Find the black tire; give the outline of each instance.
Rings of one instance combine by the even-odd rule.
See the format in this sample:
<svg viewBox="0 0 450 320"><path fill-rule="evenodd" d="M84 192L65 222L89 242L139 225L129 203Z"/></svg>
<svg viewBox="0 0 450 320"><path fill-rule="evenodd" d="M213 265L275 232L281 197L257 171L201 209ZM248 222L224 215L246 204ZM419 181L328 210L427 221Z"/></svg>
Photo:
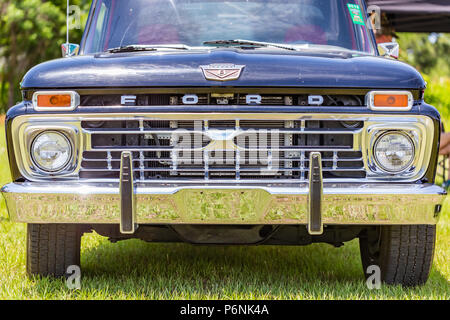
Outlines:
<svg viewBox="0 0 450 320"><path fill-rule="evenodd" d="M80 266L80 247L82 234L78 225L55 225L33 224L28 224L27 229L27 272L29 276L37 275L47 277L45 276L61 277L66 276L67 268L72 265Z"/></svg>
<svg viewBox="0 0 450 320"><path fill-rule="evenodd" d="M400 226L384 226L367 230L360 238L360 245L361 257L365 275L368 267L371 265L376 265L380 267L381 273L381 280L385 283L391 285L416 286L425 284L427 282L433 262L436 237L436 226L430 225L404 225Z"/></svg>

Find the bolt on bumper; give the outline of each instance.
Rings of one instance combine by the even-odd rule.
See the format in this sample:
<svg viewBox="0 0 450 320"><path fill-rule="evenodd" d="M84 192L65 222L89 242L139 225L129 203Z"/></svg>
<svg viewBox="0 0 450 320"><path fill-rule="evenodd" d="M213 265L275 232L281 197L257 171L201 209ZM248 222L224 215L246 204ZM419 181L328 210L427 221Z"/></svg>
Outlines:
<svg viewBox="0 0 450 320"><path fill-rule="evenodd" d="M283 185L221 185L217 186L140 184L135 182L133 189L135 224L224 224L251 225L268 224L272 225L303 224L307 226L310 212L309 205L310 188L308 183ZM441 205L446 193L441 187L428 184L341 184L323 183L321 207L321 225L437 224ZM24 182L8 184L1 189L6 202L11 220L18 222L33 223L121 224L122 202L119 184L43 183Z"/></svg>

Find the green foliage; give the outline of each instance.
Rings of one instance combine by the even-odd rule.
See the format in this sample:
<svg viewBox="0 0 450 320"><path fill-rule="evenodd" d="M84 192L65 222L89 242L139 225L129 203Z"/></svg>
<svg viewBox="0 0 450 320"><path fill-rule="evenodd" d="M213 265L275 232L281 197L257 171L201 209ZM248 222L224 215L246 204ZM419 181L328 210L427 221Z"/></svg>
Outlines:
<svg viewBox="0 0 450 320"><path fill-rule="evenodd" d="M435 76L450 75L450 34L429 35L429 34L400 33L397 40L401 48L401 53L400 58L405 61L414 66L420 71L435 77Z"/></svg>
<svg viewBox="0 0 450 320"><path fill-rule="evenodd" d="M1 0L0 6L0 111L5 111L6 106L11 107L15 102L20 100L19 83L25 72L35 65L47 60L61 57L60 45L65 42L66 22L66 0ZM71 0L71 5L80 5L85 19L88 12L90 0ZM71 41L77 43L81 40L82 30L72 30L71 35Z"/></svg>
<svg viewBox="0 0 450 320"><path fill-rule="evenodd" d="M425 75L423 76L427 82L427 89L425 93L425 101L430 104L436 107L442 115L445 126L449 131L450 127L450 34L439 34L433 35L425 34L399 33L397 41L399 42L401 49L400 59L408 63L416 68Z"/></svg>

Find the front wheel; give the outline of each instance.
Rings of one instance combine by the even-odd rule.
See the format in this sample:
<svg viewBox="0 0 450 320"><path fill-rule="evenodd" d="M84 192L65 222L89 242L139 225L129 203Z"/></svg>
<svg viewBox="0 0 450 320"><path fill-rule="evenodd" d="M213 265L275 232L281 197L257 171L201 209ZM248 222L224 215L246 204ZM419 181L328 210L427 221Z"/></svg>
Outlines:
<svg viewBox="0 0 450 320"><path fill-rule="evenodd" d="M27 272L29 276L37 275L42 276L62 277L66 275L67 268L73 265L80 266L80 247L82 234L80 226L74 225L55 225L33 224L28 224L27 229Z"/></svg>
<svg viewBox="0 0 450 320"><path fill-rule="evenodd" d="M384 283L393 285L414 286L425 284L428 279L434 256L434 252L436 237L436 226L432 225L403 225L399 226L384 226L368 229L360 238L360 249L363 267L366 274L369 265L375 265L380 267L381 273L381 279Z"/></svg>

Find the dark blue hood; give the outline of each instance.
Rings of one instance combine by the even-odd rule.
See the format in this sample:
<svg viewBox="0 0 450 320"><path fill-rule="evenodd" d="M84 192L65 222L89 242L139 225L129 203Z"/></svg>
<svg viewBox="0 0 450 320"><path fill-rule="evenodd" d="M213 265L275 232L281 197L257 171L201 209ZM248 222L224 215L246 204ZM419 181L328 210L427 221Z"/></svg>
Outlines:
<svg viewBox="0 0 450 320"><path fill-rule="evenodd" d="M425 87L425 82L419 73L409 65L394 60L370 56L355 56L344 52L340 53L300 52L257 50L215 49L206 51L152 52L142 53L110 54L83 56L54 60L39 65L30 70L23 79L22 88L79 88L132 87L177 87L232 86L259 87L322 87L398 89L419 89ZM206 81L200 66L215 63L229 63L246 66L239 80L224 82Z"/></svg>

